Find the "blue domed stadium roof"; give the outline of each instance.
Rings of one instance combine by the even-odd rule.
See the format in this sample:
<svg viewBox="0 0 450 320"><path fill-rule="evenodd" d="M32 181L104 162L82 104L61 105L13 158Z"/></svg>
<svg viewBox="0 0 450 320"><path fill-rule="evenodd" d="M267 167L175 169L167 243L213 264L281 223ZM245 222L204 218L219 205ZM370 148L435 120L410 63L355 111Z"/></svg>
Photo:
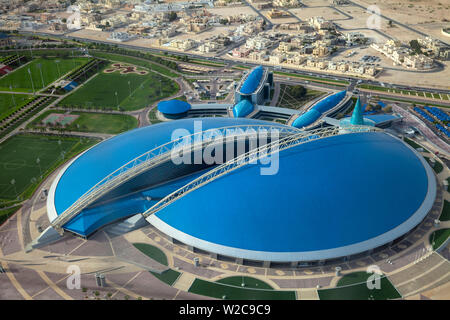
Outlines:
<svg viewBox="0 0 450 320"><path fill-rule="evenodd" d="M233 113L234 117L245 117L251 113L254 109L254 108L253 104L249 101L244 99L235 105L233 109Z"/></svg>
<svg viewBox="0 0 450 320"><path fill-rule="evenodd" d="M320 118L324 112L326 112L330 110L339 104L346 96L347 91L346 90L330 95L323 99L313 105L311 109L306 112L295 119L292 125L297 128L301 128L309 126Z"/></svg>
<svg viewBox="0 0 450 320"><path fill-rule="evenodd" d="M193 133L197 130L204 130L239 125L247 125L274 124L266 121L242 118L193 118L160 123L132 130L99 143L70 162L66 166L55 180L49 192L47 208L51 220L62 213L86 192L105 177L125 164L148 151L172 140L172 135L175 129L185 129L187 133ZM97 213L94 208L84 215L80 215L68 223L65 228L86 236L95 227L116 220L117 216L104 214L105 207L101 207ZM142 203L132 196L127 203L129 210L135 210L134 213L144 211ZM124 210L116 206L124 204L117 204L114 209ZM197 127L200 121L201 128Z"/></svg>
<svg viewBox="0 0 450 320"><path fill-rule="evenodd" d="M243 94L252 94L257 89L262 77L264 71L262 66L257 66L259 67L254 68L248 76L242 85L240 91Z"/></svg>
<svg viewBox="0 0 450 320"><path fill-rule="evenodd" d="M346 134L317 140L282 151L279 155L279 172L274 175L260 175L261 165L247 165L220 177L193 191L148 217L148 221L162 231L172 237L194 247L224 255L248 259L272 261L292 261L328 259L363 252L390 242L407 232L421 222L433 204L436 193L435 179L431 169L417 152L400 140L382 132ZM231 195L223 190L233 190Z"/></svg>
<svg viewBox="0 0 450 320"><path fill-rule="evenodd" d="M184 101L173 99L174 100L163 101L159 102L157 107L160 112L164 114L168 114L172 115L181 114L186 112L191 109L191 105L188 103Z"/></svg>

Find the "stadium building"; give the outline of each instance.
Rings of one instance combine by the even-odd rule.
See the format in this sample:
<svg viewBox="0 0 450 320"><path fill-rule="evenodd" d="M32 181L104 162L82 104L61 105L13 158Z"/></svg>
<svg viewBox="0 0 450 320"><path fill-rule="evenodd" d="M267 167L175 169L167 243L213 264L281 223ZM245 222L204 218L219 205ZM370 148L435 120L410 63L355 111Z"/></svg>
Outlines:
<svg viewBox="0 0 450 320"><path fill-rule="evenodd" d="M315 102L302 114L290 109L256 106L247 99L240 100L235 106L219 105L191 105L174 101L159 104L158 109L164 116L187 117L132 130L101 142L73 159L60 170L52 183L47 200L47 212L51 226L32 244L35 248L67 231L87 239L97 231L126 219L131 228L150 223L175 244L186 245L191 251L206 253L219 260L234 260L240 264L257 263L266 267L287 264L291 266L333 263L380 250L404 238L422 222L436 201L436 179L433 171L423 157L403 141L381 129L361 115L359 100L349 121L337 120L333 123L331 115L347 106L350 98L346 91L331 94ZM262 113L286 116L287 125L248 117ZM215 107L228 117L195 118L203 113L214 112ZM253 136L276 132L263 142L253 143ZM219 161L211 162L204 155L209 155Z"/></svg>
<svg viewBox="0 0 450 320"><path fill-rule="evenodd" d="M238 103L244 100L250 101L253 105L262 105L270 99L270 91L273 87L273 73L268 71L268 69L261 66L257 66L244 76L241 80L237 86L235 93L235 102Z"/></svg>

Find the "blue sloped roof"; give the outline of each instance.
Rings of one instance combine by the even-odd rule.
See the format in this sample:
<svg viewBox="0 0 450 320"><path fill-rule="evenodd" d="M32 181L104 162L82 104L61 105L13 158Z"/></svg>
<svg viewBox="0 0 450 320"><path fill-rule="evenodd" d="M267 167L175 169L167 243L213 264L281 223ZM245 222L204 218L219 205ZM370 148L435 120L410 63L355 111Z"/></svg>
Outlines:
<svg viewBox="0 0 450 320"><path fill-rule="evenodd" d="M312 108L313 109L318 111L321 113L323 113L331 109L337 105L337 104L343 100L346 95L346 90L339 92L329 96L321 100L315 104Z"/></svg>
<svg viewBox="0 0 450 320"><path fill-rule="evenodd" d="M235 105L233 109L233 113L234 117L245 117L251 113L254 109L254 108L253 104L249 101L245 99Z"/></svg>
<svg viewBox="0 0 450 320"><path fill-rule="evenodd" d="M293 127L300 128L305 127L313 123L318 119L320 118L321 114L318 110L311 109L310 110L300 116L296 119L294 121L292 124Z"/></svg>
<svg viewBox="0 0 450 320"><path fill-rule="evenodd" d="M418 211L428 194L429 173L418 155L401 141L381 132L342 135L321 139L297 146L279 153L278 172L273 175L260 175L261 165L247 165L217 179L191 192L157 212L149 221L154 222L157 218L175 230L185 243L192 244L190 239L196 239L195 245L199 248L210 251L215 244L213 252L224 254L226 249L237 254L236 249L249 250L262 254L276 252L305 252L321 250L329 250L362 242L387 233L407 221ZM234 190L232 200L223 194L223 190ZM165 232L173 229L165 228Z"/></svg>
<svg viewBox="0 0 450 320"><path fill-rule="evenodd" d="M264 71L262 66L257 66L259 67L254 68L248 76L242 85L240 91L243 94L252 94L257 88L261 80Z"/></svg>
<svg viewBox="0 0 450 320"><path fill-rule="evenodd" d="M337 105L345 98L346 94L346 90L339 92L329 96L321 100L315 104L313 106L311 109L300 116L292 123L292 126L299 128L305 127L313 123L320 118L323 113L331 109Z"/></svg>
<svg viewBox="0 0 450 320"><path fill-rule="evenodd" d="M399 117L395 115L389 114L379 114L375 115L368 115L364 117L375 122L376 124L392 120L398 119Z"/></svg>
<svg viewBox="0 0 450 320"><path fill-rule="evenodd" d="M186 112L191 109L191 105L188 103L184 101L173 99L172 100L164 101L159 102L157 107L160 112L164 114L180 114Z"/></svg>
<svg viewBox="0 0 450 320"><path fill-rule="evenodd" d="M148 151L154 148L172 140L172 134L175 129L185 129L187 133L193 133L195 124L201 123L201 130L237 125L258 124L268 124L268 122L259 120L243 118L196 118L194 119L184 119L161 123L136 129L120 134L98 144L81 155L67 168L59 180L55 192L54 202L56 213L60 214L64 211L93 186L109 174L128 162Z"/></svg>

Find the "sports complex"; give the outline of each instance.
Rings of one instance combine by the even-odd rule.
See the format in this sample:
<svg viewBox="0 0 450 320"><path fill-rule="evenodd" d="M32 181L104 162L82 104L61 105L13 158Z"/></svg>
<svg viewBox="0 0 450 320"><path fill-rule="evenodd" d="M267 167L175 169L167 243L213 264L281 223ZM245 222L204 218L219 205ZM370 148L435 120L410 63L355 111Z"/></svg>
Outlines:
<svg viewBox="0 0 450 320"><path fill-rule="evenodd" d="M311 98L294 107L288 104L276 105L273 101L294 101L292 91L279 92L274 71L261 66L246 69L228 87L227 99L192 102L183 91L188 78L179 77L140 60L104 53L93 59L78 58L73 61L64 61L66 73L53 88L51 80L42 79L41 92L60 97L22 98L20 104L42 104L36 116L24 124L20 132L0 144L0 163L6 168L0 191L19 206L25 198L33 194L28 203L2 226L0 260L3 268L14 266L26 275L30 266L40 276L28 279L40 278L54 282L55 298L87 299L90 291L96 300L98 291L122 298L202 299L208 297L223 299L394 299L408 297L449 282L448 247L448 196L444 182L448 174L447 163L438 159L429 144L419 144L408 138L411 127L406 115L377 98L370 99L343 86L320 87L312 85ZM82 267L83 290L67 291L62 280L57 280L73 262ZM368 267L376 265L384 289L375 293L367 289ZM46 293L44 289L30 294L32 300ZM31 171L32 179L18 175L23 170ZM90 71L74 71L78 64ZM24 80L23 91L33 92ZM16 239L22 246L12 245L10 239ZM375 99L379 111L370 108ZM282 86L292 86L286 79Z"/></svg>
<svg viewBox="0 0 450 320"><path fill-rule="evenodd" d="M408 235L427 215L436 200L436 180L431 166L409 145L376 127L376 122L363 119L359 99L350 119L334 126L331 116L349 104L350 96L346 91L332 93L316 102L304 114L291 114L286 126L246 117L252 114L256 115L260 107L251 101L264 101L264 88L270 88L268 71L256 66L235 89L240 101L234 105L208 105L210 109L226 109L231 117L199 118L185 118L129 131L109 139L89 149L68 163L58 174L52 183L47 201L47 212L51 225L41 238L66 231L87 238L108 224L137 215L158 229L174 242L182 243L196 250L201 250L220 260L232 258L243 265L247 260L268 267L273 263L287 263L293 266L322 264L344 259L390 245ZM231 146L236 146L235 151L216 163L198 162L174 163L173 154L184 151L190 161L197 154L213 149L218 154ZM158 107L162 116L183 118L195 107L185 102L174 100L161 102ZM276 153L278 157L278 171L269 175L262 174L266 160ZM251 143L251 135L265 132L277 131L277 139L269 138L266 143ZM174 139L172 134L178 130L185 133ZM238 143L244 146L239 150Z"/></svg>

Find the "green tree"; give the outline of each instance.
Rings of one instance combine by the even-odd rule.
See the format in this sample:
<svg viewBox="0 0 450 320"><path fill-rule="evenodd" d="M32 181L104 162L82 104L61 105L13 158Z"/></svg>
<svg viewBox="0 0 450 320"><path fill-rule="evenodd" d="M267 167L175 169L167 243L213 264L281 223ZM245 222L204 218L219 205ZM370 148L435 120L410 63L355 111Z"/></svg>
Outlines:
<svg viewBox="0 0 450 320"><path fill-rule="evenodd" d="M176 12L171 11L169 14L169 21L171 22L177 19L177 17L178 17Z"/></svg>
<svg viewBox="0 0 450 320"><path fill-rule="evenodd" d="M306 93L306 88L300 85L295 85L297 86L291 86L289 90L289 93L292 97L297 98L303 98Z"/></svg>

